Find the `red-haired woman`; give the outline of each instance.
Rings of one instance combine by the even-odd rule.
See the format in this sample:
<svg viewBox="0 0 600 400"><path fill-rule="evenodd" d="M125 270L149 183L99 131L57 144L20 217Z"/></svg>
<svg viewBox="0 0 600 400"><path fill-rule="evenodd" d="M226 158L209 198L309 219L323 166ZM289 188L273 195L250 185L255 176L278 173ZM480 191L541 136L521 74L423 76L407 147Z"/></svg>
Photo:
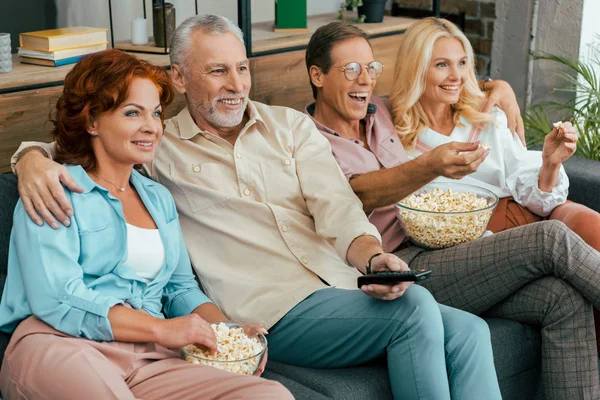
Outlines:
<svg viewBox="0 0 600 400"><path fill-rule="evenodd" d="M68 227L60 226L56 231L47 225L37 226L27 215L22 202L16 206L8 264L8 274L0 306L0 330L13 334L0 371L0 389L4 398L82 399L161 399L292 398L282 386L257 377L237 375L210 367L188 364L172 349L195 343L216 351L216 339L209 323L228 320L203 293L194 278L180 229L174 202L166 188L140 175L133 167L150 161L163 134L163 110L172 101L173 93L166 74L162 69L117 50L108 50L83 58L66 77L63 94L57 102L52 135L56 143L56 157L64 163L83 189L84 193L74 196L67 190L75 212ZM259 325L250 325L246 331L265 330Z"/></svg>

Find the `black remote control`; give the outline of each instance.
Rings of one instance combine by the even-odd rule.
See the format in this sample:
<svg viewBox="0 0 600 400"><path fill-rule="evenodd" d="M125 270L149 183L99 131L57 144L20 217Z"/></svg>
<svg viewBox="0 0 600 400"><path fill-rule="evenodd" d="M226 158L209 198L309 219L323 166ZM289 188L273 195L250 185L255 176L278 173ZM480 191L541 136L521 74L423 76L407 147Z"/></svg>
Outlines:
<svg viewBox="0 0 600 400"><path fill-rule="evenodd" d="M431 270L419 269L420 270L398 271L377 271L371 274L358 277L357 283L359 288L365 285L373 284L394 285L401 282L411 281L415 282L427 279L431 273Z"/></svg>

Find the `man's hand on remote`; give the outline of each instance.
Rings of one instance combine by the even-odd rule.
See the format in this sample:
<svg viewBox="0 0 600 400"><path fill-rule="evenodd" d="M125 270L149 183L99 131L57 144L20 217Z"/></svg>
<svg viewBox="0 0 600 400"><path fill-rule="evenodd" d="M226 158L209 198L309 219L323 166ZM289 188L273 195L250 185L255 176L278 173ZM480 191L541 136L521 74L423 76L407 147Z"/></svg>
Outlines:
<svg viewBox="0 0 600 400"><path fill-rule="evenodd" d="M390 301L401 297L412 283L413 282L403 282L396 285L380 285L374 284L361 286L361 290L368 295L376 299ZM385 253L372 259L371 264L371 272L390 270L388 271L405 271L410 270L407 264L399 258L393 254Z"/></svg>

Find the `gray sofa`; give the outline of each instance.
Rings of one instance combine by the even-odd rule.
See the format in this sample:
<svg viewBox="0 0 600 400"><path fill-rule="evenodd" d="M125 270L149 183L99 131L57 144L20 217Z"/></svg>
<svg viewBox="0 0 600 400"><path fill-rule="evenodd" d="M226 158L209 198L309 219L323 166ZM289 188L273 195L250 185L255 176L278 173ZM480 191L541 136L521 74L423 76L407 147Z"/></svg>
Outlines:
<svg viewBox="0 0 600 400"><path fill-rule="evenodd" d="M291 390L298 400L355 399L392 399L384 359L374 364L349 368L324 370L296 367L270 361L263 377L279 381ZM537 328L511 321L491 318L487 320L491 330L495 363L504 400L543 399L543 390L540 380L540 334ZM570 198L600 212L600 163L576 158L572 158L564 165L571 180ZM16 178L9 174L0 174L0 291L3 290L6 274L9 237L12 224L12 213L17 199ZM0 361L3 356L10 337L0 332Z"/></svg>

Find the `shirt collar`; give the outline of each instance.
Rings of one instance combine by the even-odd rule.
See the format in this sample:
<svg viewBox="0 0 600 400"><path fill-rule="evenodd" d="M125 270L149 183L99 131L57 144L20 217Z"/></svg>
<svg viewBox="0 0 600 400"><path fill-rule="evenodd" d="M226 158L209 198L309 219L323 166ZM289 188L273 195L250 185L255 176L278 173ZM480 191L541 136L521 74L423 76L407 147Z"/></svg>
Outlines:
<svg viewBox="0 0 600 400"><path fill-rule="evenodd" d="M179 124L179 137L184 140L189 140L199 134L211 134L210 132L201 129L197 126L190 113L188 107L186 107L176 116ZM252 101L249 101L246 109L249 119L246 125L248 127L259 121L268 132L268 127Z"/></svg>
<svg viewBox="0 0 600 400"><path fill-rule="evenodd" d="M92 179L89 176L83 168L79 165L66 165L66 166L70 173L77 183L84 191L83 193L87 193L91 192L94 188L98 188L99 190L107 192L108 190L98 184ZM143 186L151 186L155 185L155 182L149 179L143 179L141 174L137 171L133 170L130 180L136 187Z"/></svg>
<svg viewBox="0 0 600 400"><path fill-rule="evenodd" d="M313 116L315 110L316 102L308 104L305 108L305 114L307 114L315 124L319 131L330 134L336 136L340 136L338 133L316 120ZM374 117L377 111L377 105L369 102L367 109L367 114L363 120L363 121L367 122Z"/></svg>

